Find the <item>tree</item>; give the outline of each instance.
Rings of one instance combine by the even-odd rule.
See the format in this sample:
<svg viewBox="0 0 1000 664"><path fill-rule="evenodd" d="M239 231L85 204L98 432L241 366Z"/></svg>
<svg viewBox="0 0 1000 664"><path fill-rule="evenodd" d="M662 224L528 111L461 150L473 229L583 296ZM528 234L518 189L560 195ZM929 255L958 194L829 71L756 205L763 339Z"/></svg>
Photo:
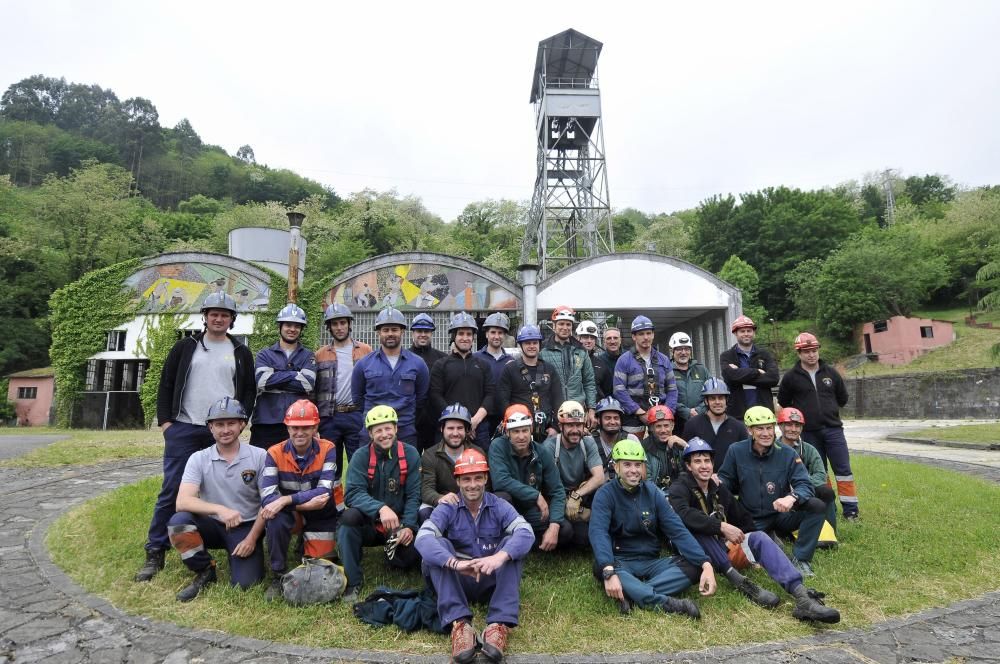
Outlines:
<svg viewBox="0 0 1000 664"><path fill-rule="evenodd" d="M176 124L172 131L173 138L175 142L178 154L183 159L191 160L202 150L202 141L188 120L184 118Z"/></svg>
<svg viewBox="0 0 1000 664"><path fill-rule="evenodd" d="M978 284L991 290L979 300L979 306L986 310L993 310L1000 309L1000 257L985 265L977 272L976 279ZM1000 362L1000 341L992 346L991 351L994 361ZM995 247L994 255L1000 254L1000 247Z"/></svg>
<svg viewBox="0 0 1000 664"><path fill-rule="evenodd" d="M758 303L759 278L755 269L736 255L732 255L726 262L718 274L719 278L738 288L742 291L742 312L759 323L768 319L767 311Z"/></svg>
<svg viewBox="0 0 1000 664"><path fill-rule="evenodd" d="M236 159L248 164L256 164L253 148L249 145L245 144L238 149L236 155Z"/></svg>
<svg viewBox="0 0 1000 664"><path fill-rule="evenodd" d="M45 125L54 121L66 89L66 80L36 75L12 84L0 98L0 115L8 119L34 122Z"/></svg>
<svg viewBox="0 0 1000 664"><path fill-rule="evenodd" d="M684 211L674 215L660 214L651 219L649 225L640 230L634 242L635 250L650 251L663 255L671 256L685 260L692 260L690 220L694 216L694 211Z"/></svg>

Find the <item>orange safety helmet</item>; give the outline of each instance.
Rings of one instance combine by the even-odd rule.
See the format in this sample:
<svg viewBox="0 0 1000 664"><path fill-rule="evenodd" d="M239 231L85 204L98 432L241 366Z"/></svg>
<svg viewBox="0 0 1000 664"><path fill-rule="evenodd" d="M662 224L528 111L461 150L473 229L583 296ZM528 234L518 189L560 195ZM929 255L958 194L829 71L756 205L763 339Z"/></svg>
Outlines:
<svg viewBox="0 0 1000 664"><path fill-rule="evenodd" d="M553 311L551 315L551 321L567 320L575 323L576 322L574 309L565 305L558 305Z"/></svg>
<svg viewBox="0 0 1000 664"><path fill-rule="evenodd" d="M319 424L320 420L318 410L316 405L310 401L305 399L300 399L292 404L287 410L284 419L284 424L290 426L309 426Z"/></svg>
<svg viewBox="0 0 1000 664"><path fill-rule="evenodd" d="M796 337L794 343L795 351L806 350L820 349L820 344L817 338L812 334L807 332L803 332Z"/></svg>
<svg viewBox="0 0 1000 664"><path fill-rule="evenodd" d="M792 407L785 407L780 410L777 417L777 423L779 424L793 422L804 425L805 421L804 414L799 409Z"/></svg>
<svg viewBox="0 0 1000 664"><path fill-rule="evenodd" d="M467 449L463 451L455 462L453 473L455 477L466 474L479 473L489 473L489 467L486 457L479 451L475 449Z"/></svg>
<svg viewBox="0 0 1000 664"><path fill-rule="evenodd" d="M756 330L757 326L752 319L745 315L741 315L733 321L731 328L731 332L734 333L739 329L749 327Z"/></svg>
<svg viewBox="0 0 1000 664"><path fill-rule="evenodd" d="M646 414L646 421L648 425L652 425L659 421L668 420L672 421L675 419L671 410L666 405L656 405L648 410Z"/></svg>

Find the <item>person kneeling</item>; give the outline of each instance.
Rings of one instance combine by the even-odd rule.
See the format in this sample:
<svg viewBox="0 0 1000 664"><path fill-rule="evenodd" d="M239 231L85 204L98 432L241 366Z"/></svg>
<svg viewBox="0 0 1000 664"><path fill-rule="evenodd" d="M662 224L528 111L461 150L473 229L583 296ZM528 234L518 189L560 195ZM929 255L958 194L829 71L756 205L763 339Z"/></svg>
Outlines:
<svg viewBox="0 0 1000 664"><path fill-rule="evenodd" d="M615 444L612 454L616 467L616 479L600 488L593 500L589 533L597 567L601 572L606 594L627 607L627 602L636 603L642 608L655 609L700 619L699 608L690 600L671 597L697 582L702 596L711 596L717 588L713 568L703 550L668 504L665 496L652 482L645 480L647 454L639 443L627 439ZM681 554L672 558L660 557L661 537L667 537Z"/></svg>
<svg viewBox="0 0 1000 664"><path fill-rule="evenodd" d="M815 620L828 623L840 622L838 610L823 605L818 594L803 586L803 577L775 542L763 532L755 531L752 518L728 490L712 479L714 471L712 447L700 438L692 438L684 452L686 471L671 486L669 496L671 506L704 549L716 570L722 572L735 588L755 603L766 608L776 608L780 600L775 594L762 588L740 573L733 562L740 566L756 562L796 600L793 617L801 620Z"/></svg>
<svg viewBox="0 0 1000 664"><path fill-rule="evenodd" d="M478 642L471 624L470 601L488 601L487 625L482 637L482 653L494 663L502 660L509 629L519 624L520 584L524 560L534 544L534 531L509 503L486 491L489 467L484 455L478 449L466 449L455 462L454 475L458 484L460 499L457 503L441 502L422 525L417 535L415 545L423 559L423 573L437 594L437 606L442 625L452 624L452 660L461 664L475 660Z"/></svg>

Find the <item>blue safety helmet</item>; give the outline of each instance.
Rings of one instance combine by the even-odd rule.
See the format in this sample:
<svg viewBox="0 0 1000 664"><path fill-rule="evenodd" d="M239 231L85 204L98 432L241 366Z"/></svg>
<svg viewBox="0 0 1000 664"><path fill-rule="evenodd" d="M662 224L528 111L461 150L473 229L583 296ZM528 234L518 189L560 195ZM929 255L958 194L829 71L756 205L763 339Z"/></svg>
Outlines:
<svg viewBox="0 0 1000 664"><path fill-rule="evenodd" d="M729 396L731 393L727 385L722 379L715 377L710 377L703 384L701 392L702 397L713 395L722 395Z"/></svg>
<svg viewBox="0 0 1000 664"><path fill-rule="evenodd" d="M439 418L439 424L443 425L446 420L459 420L465 423L467 427L471 427L471 419L469 411L466 407L457 402L445 407Z"/></svg>
<svg viewBox="0 0 1000 664"><path fill-rule="evenodd" d="M625 414L624 410L619 401L614 398L609 396L604 398L599 401L595 410L595 415L599 416L604 412L617 412L623 415Z"/></svg>
<svg viewBox="0 0 1000 664"><path fill-rule="evenodd" d="M233 329L237 315L235 300L229 294L221 292L213 292L204 299L201 309L202 315L213 309L228 310L232 315L232 321L229 329Z"/></svg>
<svg viewBox="0 0 1000 664"><path fill-rule="evenodd" d="M714 451L710 445L706 441L699 437L692 437L688 442L687 446L684 450L683 457L686 461L690 455L701 452L707 453L714 458Z"/></svg>
<svg viewBox="0 0 1000 664"><path fill-rule="evenodd" d="M398 310L390 306L383 309L377 314L374 325L374 329L378 330L382 325L396 325L405 329L408 326L404 315Z"/></svg>
<svg viewBox="0 0 1000 664"><path fill-rule="evenodd" d="M410 326L410 330L428 330L432 331L436 329L436 327L432 317L426 313L420 313L415 316Z"/></svg>
<svg viewBox="0 0 1000 664"><path fill-rule="evenodd" d="M206 422L223 419L238 419L247 420L248 416L242 404L237 400L231 397L225 397L220 399L210 406L208 413L206 417Z"/></svg>
<svg viewBox="0 0 1000 664"><path fill-rule="evenodd" d="M502 329L506 332L509 332L509 319L507 315L498 312L490 314L485 320L483 326L484 330L490 327L496 327Z"/></svg>
<svg viewBox="0 0 1000 664"><path fill-rule="evenodd" d="M466 312L462 311L453 315L449 325L448 331L451 332L461 329L471 329L478 332L478 327L474 318Z"/></svg>
<svg viewBox="0 0 1000 664"><path fill-rule="evenodd" d="M543 336L539 328L534 325L525 325L521 327L516 336L516 342L520 344L526 341L543 341Z"/></svg>
<svg viewBox="0 0 1000 664"><path fill-rule="evenodd" d="M632 321L631 328L631 332L634 333L646 330L654 330L654 326L652 322L647 316L639 315Z"/></svg>
<svg viewBox="0 0 1000 664"><path fill-rule="evenodd" d="M339 303L332 303L326 309L324 315L324 323L340 318L345 318L353 320L354 316L351 310L346 305Z"/></svg>
<svg viewBox="0 0 1000 664"><path fill-rule="evenodd" d="M293 303L289 303L279 311L276 320L279 324L283 322L297 323L303 326L307 326L307 319L306 312L300 307Z"/></svg>

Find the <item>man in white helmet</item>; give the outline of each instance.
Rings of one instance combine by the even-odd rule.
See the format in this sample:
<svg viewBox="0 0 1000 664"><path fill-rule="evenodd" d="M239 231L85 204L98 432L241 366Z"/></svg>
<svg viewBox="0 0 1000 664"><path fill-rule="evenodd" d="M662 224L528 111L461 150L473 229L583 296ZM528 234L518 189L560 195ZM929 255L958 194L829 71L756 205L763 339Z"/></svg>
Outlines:
<svg viewBox="0 0 1000 664"><path fill-rule="evenodd" d="M701 392L703 384L711 375L707 367L693 358L693 347L690 335L685 332L675 332L670 338L668 344L670 349L678 395L675 417L676 425L674 434L682 437L685 424L692 417L707 412Z"/></svg>
<svg viewBox="0 0 1000 664"><path fill-rule="evenodd" d="M543 345L540 356L545 362L554 367L560 378L566 400L573 400L582 403L587 411L587 427L592 429L596 422L595 409L597 400L593 366L588 353L572 335L576 322L575 311L567 306L561 305L555 308L551 316L553 334Z"/></svg>
<svg viewBox="0 0 1000 664"><path fill-rule="evenodd" d="M610 364L597 342L598 336L598 327L593 321L585 320L580 322L576 329L576 336L583 348L587 351L593 367L595 384L598 402L613 393L613 377L614 365Z"/></svg>

